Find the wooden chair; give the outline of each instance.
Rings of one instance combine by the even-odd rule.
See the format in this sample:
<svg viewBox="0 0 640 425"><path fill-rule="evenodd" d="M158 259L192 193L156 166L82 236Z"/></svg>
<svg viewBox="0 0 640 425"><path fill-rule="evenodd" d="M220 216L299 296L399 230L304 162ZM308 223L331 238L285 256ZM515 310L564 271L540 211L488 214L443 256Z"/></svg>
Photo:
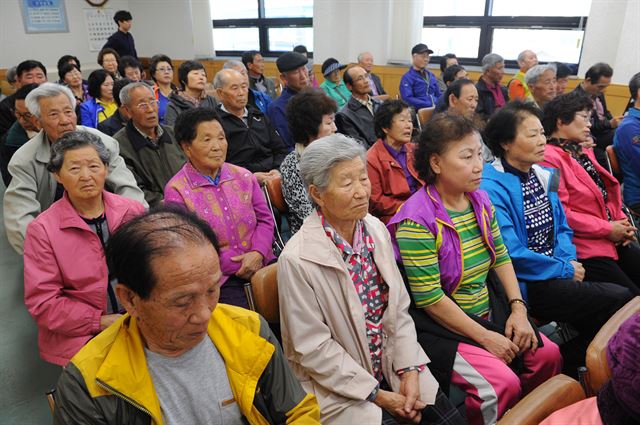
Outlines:
<svg viewBox="0 0 640 425"><path fill-rule="evenodd" d="M55 399L54 395L56 391L56 389L55 388L50 390L45 393L46 395L47 401L53 416L55 409Z"/></svg>
<svg viewBox="0 0 640 425"><path fill-rule="evenodd" d="M622 174L618 159L613 145L606 146L606 151L609 168L608 166L610 172L615 175L620 182Z"/></svg>
<svg viewBox="0 0 640 425"><path fill-rule="evenodd" d="M585 389L587 393L597 394L600 389L611 377L611 372L608 366L606 356L606 350L608 343L611 338L617 331L624 321L636 313L640 312L640 296L636 296L616 312L602 327L588 346L586 356L586 365L588 376L589 388Z"/></svg>
<svg viewBox="0 0 640 425"><path fill-rule="evenodd" d="M251 309L259 313L270 323L279 323L279 305L277 279L277 263L273 263L257 271L252 278L250 283L245 285L245 292Z"/></svg>
<svg viewBox="0 0 640 425"><path fill-rule="evenodd" d="M283 214L288 211L288 207L284 199L282 191L282 181L280 176L278 178L266 181L265 184L269 199L273 206L279 210Z"/></svg>
<svg viewBox="0 0 640 425"><path fill-rule="evenodd" d="M585 398L585 394L579 382L565 375L561 374L553 377L542 384L522 399L498 421L498 425L537 425L555 411L570 405Z"/></svg>
<svg viewBox="0 0 640 425"><path fill-rule="evenodd" d="M435 107L432 107L428 108L422 108L418 110L418 116L420 123L422 127L430 120L434 113L435 109Z"/></svg>

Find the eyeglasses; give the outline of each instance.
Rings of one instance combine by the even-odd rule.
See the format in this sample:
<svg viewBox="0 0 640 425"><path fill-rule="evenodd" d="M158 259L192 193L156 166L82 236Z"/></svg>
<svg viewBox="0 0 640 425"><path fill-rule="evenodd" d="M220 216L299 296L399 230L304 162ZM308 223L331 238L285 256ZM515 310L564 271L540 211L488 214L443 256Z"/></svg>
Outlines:
<svg viewBox="0 0 640 425"><path fill-rule="evenodd" d="M136 108L140 110L144 110L153 109L157 106L158 102L157 100L151 100L153 101L146 102L142 102L136 105Z"/></svg>
<svg viewBox="0 0 640 425"><path fill-rule="evenodd" d="M15 111L15 114L18 119L28 120L33 118L35 116L29 112L23 113L21 113L17 111Z"/></svg>
<svg viewBox="0 0 640 425"><path fill-rule="evenodd" d="M173 70L173 68L169 67L160 67L156 68L156 71L161 72L172 72Z"/></svg>

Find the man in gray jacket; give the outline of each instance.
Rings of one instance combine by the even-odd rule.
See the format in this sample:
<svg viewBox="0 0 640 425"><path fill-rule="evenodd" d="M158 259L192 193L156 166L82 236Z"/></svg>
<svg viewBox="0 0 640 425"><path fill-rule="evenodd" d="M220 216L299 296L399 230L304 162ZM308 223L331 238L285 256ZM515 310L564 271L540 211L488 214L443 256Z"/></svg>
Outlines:
<svg viewBox="0 0 640 425"><path fill-rule="evenodd" d="M83 130L98 135L112 155L107 176L106 187L109 191L138 201L147 206L143 193L137 186L134 177L120 156L118 143L112 138L94 129L76 125L77 119L75 112L75 98L69 88L53 83L44 83L30 93L25 100L28 109L40 122L42 130L15 153L8 165L9 172L12 176L12 180L4 195L4 214L5 226L9 242L18 253L22 254L27 225L39 214L62 196L64 188L56 182L53 176L46 168L51 158L51 146L65 133L76 130Z"/></svg>

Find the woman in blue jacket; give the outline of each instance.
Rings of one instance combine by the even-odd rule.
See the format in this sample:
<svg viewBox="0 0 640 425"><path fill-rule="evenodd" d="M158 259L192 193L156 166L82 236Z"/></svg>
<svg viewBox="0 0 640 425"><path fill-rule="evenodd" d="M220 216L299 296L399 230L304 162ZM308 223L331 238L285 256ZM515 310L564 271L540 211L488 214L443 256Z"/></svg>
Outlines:
<svg viewBox="0 0 640 425"><path fill-rule="evenodd" d="M91 98L80 105L80 124L87 127L97 128L99 122L104 121L116 112L118 107L113 97L114 78L110 73L102 69L94 70L89 76L88 81L88 92Z"/></svg>
<svg viewBox="0 0 640 425"><path fill-rule="evenodd" d="M532 105L519 102L513 102L495 113L489 121L485 130L485 140L496 158L492 164L485 164L481 188L488 192L496 211L497 220L520 284L523 296L527 297L531 314L540 320L568 322L579 331L584 348L610 316L633 297L631 292L625 287L611 283L583 281L584 269L577 260L576 249L572 242L573 233L567 222L566 217L557 193L559 174L557 170L543 167L535 164L543 160L546 140L538 109Z"/></svg>

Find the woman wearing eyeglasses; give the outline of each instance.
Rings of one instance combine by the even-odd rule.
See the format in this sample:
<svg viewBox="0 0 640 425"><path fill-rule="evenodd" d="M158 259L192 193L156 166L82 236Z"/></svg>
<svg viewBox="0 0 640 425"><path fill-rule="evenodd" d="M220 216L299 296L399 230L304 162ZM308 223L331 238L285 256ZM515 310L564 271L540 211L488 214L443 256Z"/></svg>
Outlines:
<svg viewBox="0 0 640 425"><path fill-rule="evenodd" d="M177 90L177 87L173 84L174 72L172 62L170 58L163 54L157 54L151 58L149 66L149 73L154 82L154 90L158 104L158 110L159 120L161 124L164 124L164 119L169 101L169 97L172 91Z"/></svg>

